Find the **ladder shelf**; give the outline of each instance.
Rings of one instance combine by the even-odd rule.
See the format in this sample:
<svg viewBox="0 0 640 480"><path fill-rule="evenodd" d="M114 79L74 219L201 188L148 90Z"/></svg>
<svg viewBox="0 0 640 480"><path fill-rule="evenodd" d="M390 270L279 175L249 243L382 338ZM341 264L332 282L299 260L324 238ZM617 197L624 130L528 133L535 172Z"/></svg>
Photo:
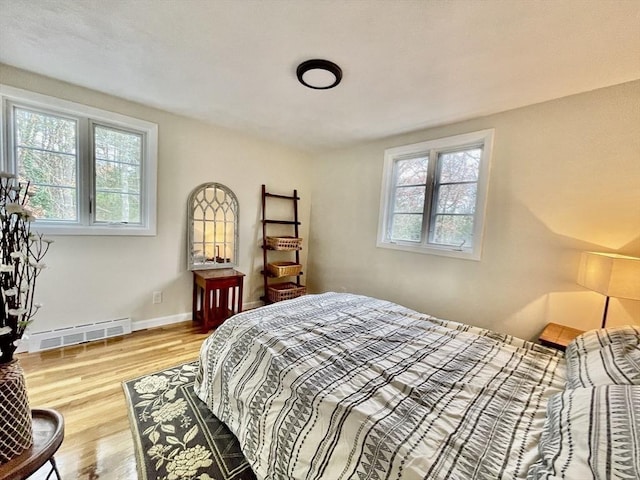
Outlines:
<svg viewBox="0 0 640 480"><path fill-rule="evenodd" d="M300 257L301 244L302 240L299 236L298 202L300 199L297 190L293 189L293 195L284 195L271 193L266 191L266 186L262 184L262 232L263 268L261 272L263 278L264 294L261 298L266 304L298 297L306 293L306 287L301 284L300 277L304 274L301 270ZM293 220L272 219L267 217L266 209L268 200L279 200L292 202L293 209L292 214ZM268 225L287 225L293 227L293 236L279 237L268 237ZM275 251L295 253L295 262L269 262L269 254ZM274 279L284 279L293 277L294 281L276 282L270 281Z"/></svg>

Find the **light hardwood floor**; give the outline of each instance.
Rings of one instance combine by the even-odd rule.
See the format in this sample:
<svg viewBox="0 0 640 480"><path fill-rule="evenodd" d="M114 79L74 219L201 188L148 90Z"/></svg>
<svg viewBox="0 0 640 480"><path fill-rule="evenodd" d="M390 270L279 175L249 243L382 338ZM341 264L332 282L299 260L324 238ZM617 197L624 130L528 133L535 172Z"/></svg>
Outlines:
<svg viewBox="0 0 640 480"><path fill-rule="evenodd" d="M199 325L184 322L170 326L138 331L126 336L43 352L18 354L25 373L29 399L31 408L45 407L57 409L65 417L65 440L55 456L63 480L109 480L116 479L137 480L136 465L122 382L178 364L197 359L201 343L209 335L200 333ZM49 469L44 467L30 478L36 480L44 479Z"/></svg>

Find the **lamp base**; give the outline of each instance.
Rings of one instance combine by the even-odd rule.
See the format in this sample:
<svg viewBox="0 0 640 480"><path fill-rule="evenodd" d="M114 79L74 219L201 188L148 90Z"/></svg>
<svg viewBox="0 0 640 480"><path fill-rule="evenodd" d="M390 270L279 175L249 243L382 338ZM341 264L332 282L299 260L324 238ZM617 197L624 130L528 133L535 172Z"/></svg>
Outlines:
<svg viewBox="0 0 640 480"><path fill-rule="evenodd" d="M602 329L606 328L606 323L608 310L610 297L608 296L606 296L605 304L604 309L601 327Z"/></svg>

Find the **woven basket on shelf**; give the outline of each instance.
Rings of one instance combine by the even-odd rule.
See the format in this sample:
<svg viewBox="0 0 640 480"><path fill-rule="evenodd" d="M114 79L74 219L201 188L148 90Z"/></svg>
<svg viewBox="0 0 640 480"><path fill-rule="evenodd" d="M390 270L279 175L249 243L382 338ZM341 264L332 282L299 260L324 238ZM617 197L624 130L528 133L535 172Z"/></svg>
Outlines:
<svg viewBox="0 0 640 480"><path fill-rule="evenodd" d="M19 455L33 443L33 434L31 414L29 407L23 371L18 361L14 360L5 364L0 364L0 464L5 463Z"/></svg>
<svg viewBox="0 0 640 480"><path fill-rule="evenodd" d="M277 277L294 276L298 275L301 271L302 265L298 264L294 262L273 262L268 264L268 270L273 276Z"/></svg>
<svg viewBox="0 0 640 480"><path fill-rule="evenodd" d="M300 250L302 247L302 238L288 236L280 237L275 237L267 236L266 239L267 247L274 250Z"/></svg>
<svg viewBox="0 0 640 480"><path fill-rule="evenodd" d="M306 286L299 286L292 282L281 283L268 286L268 299L272 302L276 302L295 298L305 294L306 292Z"/></svg>

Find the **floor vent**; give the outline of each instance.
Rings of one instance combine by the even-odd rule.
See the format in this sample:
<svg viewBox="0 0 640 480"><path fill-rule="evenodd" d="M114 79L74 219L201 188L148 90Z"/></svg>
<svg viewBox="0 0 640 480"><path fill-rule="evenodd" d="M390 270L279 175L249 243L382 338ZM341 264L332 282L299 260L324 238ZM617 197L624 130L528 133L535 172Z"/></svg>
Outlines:
<svg viewBox="0 0 640 480"><path fill-rule="evenodd" d="M114 337L131 333L131 318L119 319L99 322L66 328L34 333L30 335L29 342L29 352L34 352L67 346Z"/></svg>

